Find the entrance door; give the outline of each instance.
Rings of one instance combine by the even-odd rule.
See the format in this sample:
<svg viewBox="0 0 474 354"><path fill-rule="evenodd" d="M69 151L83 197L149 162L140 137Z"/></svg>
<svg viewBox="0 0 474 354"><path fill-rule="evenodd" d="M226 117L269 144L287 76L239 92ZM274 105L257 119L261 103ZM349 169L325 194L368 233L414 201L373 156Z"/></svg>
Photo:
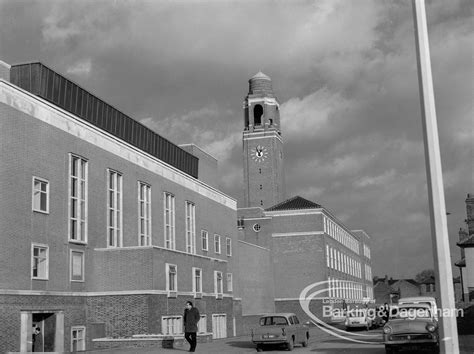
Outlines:
<svg viewBox="0 0 474 354"><path fill-rule="evenodd" d="M34 313L32 317L32 323L33 331L32 335L33 343L32 352L54 352L55 350L56 319L54 313Z"/></svg>
<svg viewBox="0 0 474 354"><path fill-rule="evenodd" d="M57 312L41 311L21 311L20 352L60 352L64 351L64 313L61 311Z"/></svg>
<svg viewBox="0 0 474 354"><path fill-rule="evenodd" d="M213 339L226 338L227 336L227 321L226 314L213 314L212 317L212 325Z"/></svg>

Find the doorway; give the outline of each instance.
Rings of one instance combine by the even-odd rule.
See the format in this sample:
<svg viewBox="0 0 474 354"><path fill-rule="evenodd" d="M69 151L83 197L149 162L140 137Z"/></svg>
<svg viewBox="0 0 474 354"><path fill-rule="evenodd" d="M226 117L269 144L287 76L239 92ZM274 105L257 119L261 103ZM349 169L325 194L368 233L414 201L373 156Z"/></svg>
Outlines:
<svg viewBox="0 0 474 354"><path fill-rule="evenodd" d="M21 311L20 352L60 352L64 351L64 313L61 311L57 312L47 311Z"/></svg>

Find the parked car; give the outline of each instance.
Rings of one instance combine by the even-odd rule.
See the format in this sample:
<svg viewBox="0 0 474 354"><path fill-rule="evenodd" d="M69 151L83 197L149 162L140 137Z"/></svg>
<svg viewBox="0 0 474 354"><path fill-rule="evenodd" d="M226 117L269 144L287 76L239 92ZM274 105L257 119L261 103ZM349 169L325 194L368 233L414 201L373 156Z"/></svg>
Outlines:
<svg viewBox="0 0 474 354"><path fill-rule="evenodd" d="M398 302L398 304L425 304L429 305L435 318L438 319L438 314L436 301L434 297L420 296L416 297L410 297L400 298Z"/></svg>
<svg viewBox="0 0 474 354"><path fill-rule="evenodd" d="M386 353L392 353L399 349L408 349L412 350L429 349L430 353L439 352L439 344L438 325L431 308L429 304L407 304L398 305L398 311L389 320L383 328L383 339L385 346Z"/></svg>
<svg viewBox="0 0 474 354"><path fill-rule="evenodd" d="M349 330L353 328L364 328L368 330L372 327L373 323L373 319L370 318L368 308L356 308L347 310L346 318L345 323L346 330Z"/></svg>
<svg viewBox="0 0 474 354"><path fill-rule="evenodd" d="M292 313L275 313L262 316L259 321L259 326L251 330L252 341L256 346L257 351L262 351L265 345L278 344L285 345L289 351L293 350L295 344L298 343L305 347L308 345L309 335L309 326L300 323L296 315Z"/></svg>

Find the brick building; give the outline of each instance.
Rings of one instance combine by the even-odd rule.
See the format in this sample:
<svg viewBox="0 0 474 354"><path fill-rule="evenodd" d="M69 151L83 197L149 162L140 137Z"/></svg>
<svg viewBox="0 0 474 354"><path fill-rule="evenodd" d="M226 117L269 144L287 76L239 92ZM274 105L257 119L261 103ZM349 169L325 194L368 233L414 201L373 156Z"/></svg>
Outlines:
<svg viewBox="0 0 474 354"><path fill-rule="evenodd" d="M461 257L455 264L459 269L460 273L461 295L462 301L470 302L474 302L474 194L467 194L467 197L465 201L466 205L466 218L467 230L460 228L459 233L459 241L456 245L460 247Z"/></svg>
<svg viewBox="0 0 474 354"><path fill-rule="evenodd" d="M178 147L135 121L105 102L40 63L9 66L2 62L0 66L0 192L1 198L0 235L2 246L0 250L0 308L3 323L0 333L0 351L67 351L91 349L95 338L106 337L120 338L138 334L176 334L182 332L182 317L185 301L193 300L201 311L200 332L212 332L215 338L230 336L236 333L241 311L239 289L233 275L237 273L238 252L234 252L238 241L236 201L216 189L216 161L194 145Z"/></svg>
<svg viewBox="0 0 474 354"><path fill-rule="evenodd" d="M238 210L240 260L239 271L246 276L241 276L243 325L246 329L258 314L275 311L294 312L304 319L308 320L299 303L301 291L306 287L316 282L327 281L331 288L311 304L312 311L321 314L321 299L328 298L341 301L373 299L371 262L370 257L370 237L362 230L352 230L323 206L299 196L286 199L283 170L284 155L279 103L273 91L271 79L261 71L249 80L249 91L244 100L243 160L244 164L244 206Z"/></svg>
<svg viewBox="0 0 474 354"><path fill-rule="evenodd" d="M176 336L182 333L182 315L185 301L194 300L201 313L199 333L211 333L214 339L245 333L258 314L274 311L291 311L305 317L299 305L300 290L314 282L326 281L331 285L324 297L342 300L373 298L370 253L370 237L362 230L351 230L325 207L298 196L286 200L283 167L284 157L278 103L269 77L260 72L250 80L249 92L244 102L244 206L238 210L236 200L218 190L217 160L194 144L175 145L74 83L40 63L10 65L0 62L0 190L2 211L0 218L0 309L4 321L0 333L0 351L76 351L92 349L104 338L118 341L136 335ZM311 306L319 312L321 297Z"/></svg>

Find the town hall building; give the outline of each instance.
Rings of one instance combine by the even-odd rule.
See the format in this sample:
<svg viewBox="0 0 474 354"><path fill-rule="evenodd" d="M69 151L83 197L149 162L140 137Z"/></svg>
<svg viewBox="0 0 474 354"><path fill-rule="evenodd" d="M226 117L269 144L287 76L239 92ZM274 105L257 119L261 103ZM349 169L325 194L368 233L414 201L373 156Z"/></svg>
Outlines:
<svg viewBox="0 0 474 354"><path fill-rule="evenodd" d="M0 351L45 351L70 352L125 345L133 338L135 345L166 337L182 338L184 303L189 300L194 302L201 314L197 336L216 339L245 334L260 314L275 311L294 312L305 319L298 301L303 288L315 282L326 281L329 286L325 296L336 299L369 299L373 298L369 234L361 230L352 230L320 204L300 196L286 197L284 177L284 141L280 119L280 105L273 91L271 78L260 72L249 80L249 93L244 99L243 146L244 205L237 207L237 200L220 191L217 181L217 160L194 144L176 145L62 75L39 62L11 65L0 62L0 240L0 309L2 316L0 327Z"/></svg>
<svg viewBox="0 0 474 354"><path fill-rule="evenodd" d="M280 114L280 105L274 93L271 78L260 71L249 80L249 91L243 102L244 118L243 140L244 190L244 204L238 211L240 263L239 270L241 275L242 305L244 328L255 321L253 316L268 312L294 312L307 321L309 317L302 311L299 301L302 290L313 283L326 281L328 290L321 298L368 301L373 299L370 247L370 237L364 230L352 230L322 205L299 196L288 198L285 193L284 170L284 129L281 125ZM321 315L321 302L315 301L311 304L315 314Z"/></svg>

